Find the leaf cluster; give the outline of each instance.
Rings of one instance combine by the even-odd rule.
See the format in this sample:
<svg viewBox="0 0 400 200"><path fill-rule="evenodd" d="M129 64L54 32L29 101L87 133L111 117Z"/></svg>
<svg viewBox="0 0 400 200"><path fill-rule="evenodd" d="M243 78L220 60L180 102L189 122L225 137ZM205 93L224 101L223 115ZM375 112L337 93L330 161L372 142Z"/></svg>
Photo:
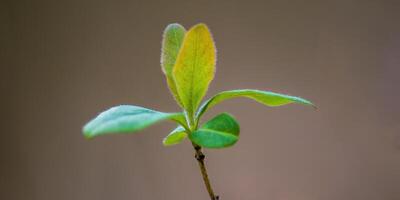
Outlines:
<svg viewBox="0 0 400 200"><path fill-rule="evenodd" d="M241 97L252 99L264 105L272 107L295 103L313 106L311 102L302 98L266 91L250 89L245 89L224 91L217 94L202 103L202 101L207 92L209 85L214 78L216 63L216 48L211 34L207 26L201 23L192 27L187 31L182 25L174 23L167 26L163 35L161 59L161 66L171 93L180 107L182 108L182 112L172 113L161 112L137 106L127 105L116 106L101 113L96 117L84 126L83 131L85 137L90 138L101 135L110 134L115 134L134 133L160 121L167 120L171 120L177 123L177 127L173 130L164 138L163 143L166 147L177 144L188 138L194 143L205 148L222 148L231 146L237 142L239 138L240 129L239 124L231 114L223 113L217 115L200 126L199 122L204 113L214 106L223 101L234 98Z"/></svg>

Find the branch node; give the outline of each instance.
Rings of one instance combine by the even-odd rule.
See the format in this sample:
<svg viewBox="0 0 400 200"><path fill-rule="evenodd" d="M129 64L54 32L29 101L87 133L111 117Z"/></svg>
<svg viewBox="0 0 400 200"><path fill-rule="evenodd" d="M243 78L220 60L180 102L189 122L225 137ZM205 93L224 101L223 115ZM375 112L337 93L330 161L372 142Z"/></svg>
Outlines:
<svg viewBox="0 0 400 200"><path fill-rule="evenodd" d="M197 160L202 162L203 160L204 162L205 156L204 154L200 152L196 152L195 157Z"/></svg>

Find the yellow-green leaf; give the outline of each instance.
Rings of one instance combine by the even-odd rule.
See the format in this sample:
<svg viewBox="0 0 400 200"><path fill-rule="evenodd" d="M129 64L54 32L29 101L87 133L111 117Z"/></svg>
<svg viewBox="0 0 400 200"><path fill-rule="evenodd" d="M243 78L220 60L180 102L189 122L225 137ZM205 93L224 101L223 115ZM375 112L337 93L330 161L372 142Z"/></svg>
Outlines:
<svg viewBox="0 0 400 200"><path fill-rule="evenodd" d="M178 144L182 142L187 136L186 130L181 126L179 126L175 129L164 138L163 141L164 146L170 146Z"/></svg>
<svg viewBox="0 0 400 200"><path fill-rule="evenodd" d="M221 92L204 102L198 111L197 116L199 119L203 113L207 110L213 106L225 100L238 97L246 97L268 106L280 106L292 103L297 103L311 106L315 107L311 102L305 99L298 97L281 94L268 91L264 91L251 89L242 89L240 90L235 90L225 91Z"/></svg>
<svg viewBox="0 0 400 200"><path fill-rule="evenodd" d="M182 106L177 91L175 82L173 78L172 72L180 49L186 32L185 28L179 24L175 23L167 26L164 31L162 45L161 62L162 70L166 77L167 83L171 92L178 103L178 104Z"/></svg>
<svg viewBox="0 0 400 200"><path fill-rule="evenodd" d="M197 24L186 33L184 40L173 69L173 74L179 96L181 101L189 116L193 117L196 110L207 91L208 87L214 76L216 59L216 51L212 36L208 28L205 24Z"/></svg>

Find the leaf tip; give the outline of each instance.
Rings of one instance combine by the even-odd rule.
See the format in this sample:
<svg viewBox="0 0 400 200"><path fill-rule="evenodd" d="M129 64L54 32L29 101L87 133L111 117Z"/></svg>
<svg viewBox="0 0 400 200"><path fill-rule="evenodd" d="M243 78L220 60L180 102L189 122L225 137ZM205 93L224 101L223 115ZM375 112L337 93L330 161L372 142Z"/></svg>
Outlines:
<svg viewBox="0 0 400 200"><path fill-rule="evenodd" d="M91 132L83 130L83 136L86 137L84 138L89 140L92 139L94 137L92 133L91 135Z"/></svg>
<svg viewBox="0 0 400 200"><path fill-rule="evenodd" d="M164 31L164 33L169 31L172 30L185 30L184 26L180 25L182 24L176 23L170 23L172 24L168 24Z"/></svg>
<svg viewBox="0 0 400 200"><path fill-rule="evenodd" d="M92 134L92 129L91 131L89 124L90 126L90 122L86 124L82 129L82 133L85 138L86 139L90 140L91 139L94 137L94 134Z"/></svg>
<svg viewBox="0 0 400 200"><path fill-rule="evenodd" d="M318 108L315 104L311 103L311 106L316 110L318 110Z"/></svg>
<svg viewBox="0 0 400 200"><path fill-rule="evenodd" d="M163 146L165 147L169 147L170 146L167 142L167 140L165 137L162 141Z"/></svg>
<svg viewBox="0 0 400 200"><path fill-rule="evenodd" d="M167 29L169 27L173 28L176 27L182 28L184 27L180 24L176 22L172 23L171 23L167 25Z"/></svg>
<svg viewBox="0 0 400 200"><path fill-rule="evenodd" d="M315 104L308 100L304 99L302 99L303 103L303 104L308 105L312 107L316 110L318 110L318 108Z"/></svg>
<svg viewBox="0 0 400 200"><path fill-rule="evenodd" d="M203 34L208 34L212 35L211 34L209 27L204 23L199 23L193 26L189 29L189 32L195 32Z"/></svg>
<svg viewBox="0 0 400 200"><path fill-rule="evenodd" d="M175 143L169 142L167 138L164 138L162 142L164 147L170 147L175 145L179 143L180 142Z"/></svg>
<svg viewBox="0 0 400 200"><path fill-rule="evenodd" d="M205 23L199 22L201 23L197 23L197 24L192 27L194 28L204 28L208 29L208 27Z"/></svg>

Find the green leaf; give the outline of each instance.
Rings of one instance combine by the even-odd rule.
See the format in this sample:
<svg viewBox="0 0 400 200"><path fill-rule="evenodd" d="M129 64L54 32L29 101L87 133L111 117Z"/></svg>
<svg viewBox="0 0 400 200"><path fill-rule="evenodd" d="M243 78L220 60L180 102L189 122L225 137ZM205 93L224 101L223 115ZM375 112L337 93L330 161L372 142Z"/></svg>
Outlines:
<svg viewBox="0 0 400 200"><path fill-rule="evenodd" d="M179 95L178 95L175 82L173 78L172 72L180 49L186 32L185 28L179 24L175 23L167 26L164 32L163 37L162 45L161 62L162 70L166 77L169 88L174 97L178 103L182 106L180 100Z"/></svg>
<svg viewBox="0 0 400 200"><path fill-rule="evenodd" d="M201 101L208 89L208 87L214 76L216 59L216 49L210 32L205 24L198 24L193 27L187 32L182 46L179 53L173 70L173 74L179 96L181 101L189 116L194 118L194 113L197 109Z"/></svg>
<svg viewBox="0 0 400 200"><path fill-rule="evenodd" d="M182 142L187 136L186 130L181 126L178 126L177 128L172 131L169 135L164 138L163 141L164 146L170 146L178 144Z"/></svg>
<svg viewBox="0 0 400 200"><path fill-rule="evenodd" d="M99 115L84 126L83 131L85 137L90 138L101 135L109 134L122 133L132 133L138 131L158 122L163 120L170 119L175 121L179 123L184 123L184 115L181 113L166 113L155 111L145 108L137 106L125 105L113 107L99 114Z"/></svg>
<svg viewBox="0 0 400 200"><path fill-rule="evenodd" d="M204 124L201 128L188 135L191 141L202 147L209 148L222 148L231 146L236 143L239 138L240 129L239 125L234 118L230 115L226 113L222 113L212 119Z"/></svg>
<svg viewBox="0 0 400 200"><path fill-rule="evenodd" d="M311 106L315 107L311 102L302 98L298 97L281 94L268 91L264 91L248 89L243 89L241 90L236 90L224 91L214 96L202 104L197 113L197 117L200 118L208 109L217 104L225 100L237 97L246 97L252 99L265 105L274 107L275 106L280 106L292 103L297 103Z"/></svg>

